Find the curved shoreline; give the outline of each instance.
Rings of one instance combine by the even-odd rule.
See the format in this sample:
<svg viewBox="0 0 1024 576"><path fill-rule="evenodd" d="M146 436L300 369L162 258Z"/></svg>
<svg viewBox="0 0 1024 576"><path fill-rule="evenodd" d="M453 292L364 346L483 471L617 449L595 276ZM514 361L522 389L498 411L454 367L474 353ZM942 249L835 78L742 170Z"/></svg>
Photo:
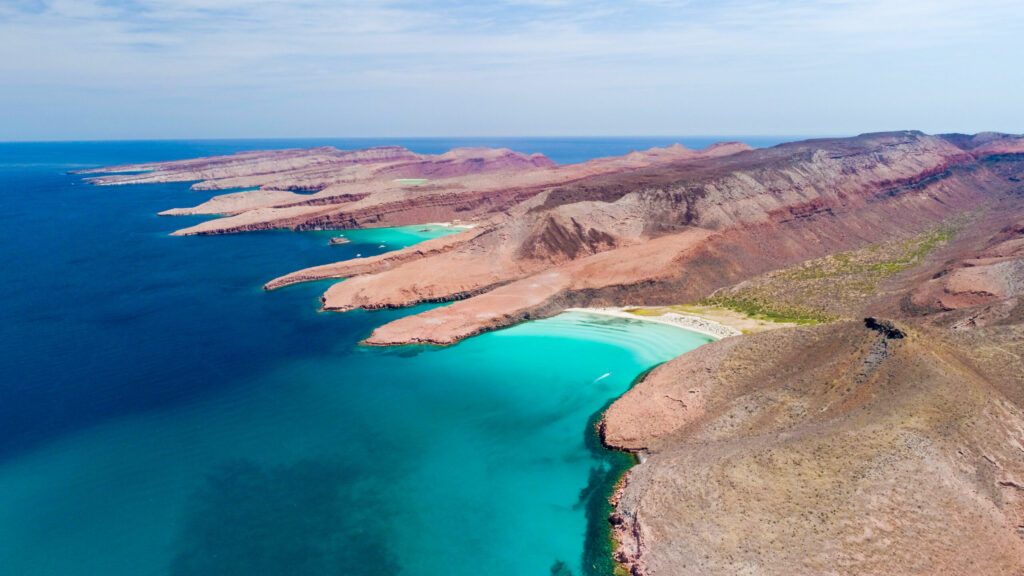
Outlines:
<svg viewBox="0 0 1024 576"><path fill-rule="evenodd" d="M625 319L658 323L698 333L718 340L729 337L741 335L743 333L738 329L695 314L682 314L674 312L669 312L656 316L637 315L627 311L631 308L619 307L604 307L600 308L568 308L563 312L576 312L607 316Z"/></svg>
<svg viewBox="0 0 1024 576"><path fill-rule="evenodd" d="M622 519L618 512L618 504L633 469L644 460L644 452L626 449L610 445L605 440L605 412L626 393L641 382L656 368L659 364L647 369L636 376L623 394L611 399L599 413L599 417L590 423L590 433L596 435L599 446L591 449L627 456L631 461L628 465L610 470L603 484L603 501L598 509L604 512L603 516L588 516L588 540L584 548L606 545L607 558L602 559L610 564L592 563L598 572L606 572L611 576L618 576L630 573L628 558L620 549L621 543L615 527L622 525ZM724 324L697 314L685 314L671 311L656 315L644 315L632 313L638 307L595 307L591 308L569 308L564 311L649 322L670 326L709 337L713 342L729 337L742 335L743 331L736 327ZM609 457L608 462L614 467L614 457ZM596 537L598 542L588 541Z"/></svg>
<svg viewBox="0 0 1024 576"><path fill-rule="evenodd" d="M591 493L579 503L585 508L586 524L583 549L582 576L617 576L621 564L617 558L618 543L610 519L615 512L615 505L619 488L628 472L638 463L637 454L609 447L604 441L602 427L605 413L620 396L610 399L588 419L585 437L585 445L593 457L599 458L606 468L596 475L592 474L590 482L582 494ZM654 367L642 371L629 384L630 389L643 379Z"/></svg>
<svg viewBox="0 0 1024 576"><path fill-rule="evenodd" d="M600 482L601 499L588 505L587 524L587 533L584 545L584 575L588 574L588 568L594 574L605 574L615 576L627 574L628 568L620 548L621 544L615 530L617 523L621 522L617 510L618 503L632 470L643 460L643 453L613 446L604 441L605 412L626 393L646 378L662 362L644 370L633 379L626 391L610 400L588 423L588 437L594 439L594 444L587 443L594 454L605 452L605 461L610 468ZM742 334L741 330L695 314L683 314L668 312L655 316L638 315L627 311L633 308L619 307L569 308L563 311L655 323L665 325L709 337L713 342L725 338ZM625 460L618 460L615 455L620 455Z"/></svg>

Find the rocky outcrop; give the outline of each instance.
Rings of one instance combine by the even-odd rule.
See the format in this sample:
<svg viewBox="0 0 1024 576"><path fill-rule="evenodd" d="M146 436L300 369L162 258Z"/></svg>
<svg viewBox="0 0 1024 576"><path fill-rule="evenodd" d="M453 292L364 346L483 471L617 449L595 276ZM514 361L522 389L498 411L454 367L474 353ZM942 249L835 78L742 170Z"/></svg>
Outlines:
<svg viewBox="0 0 1024 576"><path fill-rule="evenodd" d="M974 253L950 263L933 278L917 287L909 298L910 308L917 312L933 312L943 310L953 310L990 304L1010 298L1024 295L1024 220L1006 227L993 237L987 245Z"/></svg>
<svg viewBox="0 0 1024 576"><path fill-rule="evenodd" d="M646 453L642 463L630 472L612 521L619 544L618 557L636 575L765 573L769 574L1017 574L1024 570L1024 543L1016 528L1024 523L1024 502L1019 485L1024 476L1024 411L994 389L988 375L929 341L928 334L890 325L881 331L859 321L789 329L715 342L659 367L612 406L603 421L604 439L610 445Z"/></svg>

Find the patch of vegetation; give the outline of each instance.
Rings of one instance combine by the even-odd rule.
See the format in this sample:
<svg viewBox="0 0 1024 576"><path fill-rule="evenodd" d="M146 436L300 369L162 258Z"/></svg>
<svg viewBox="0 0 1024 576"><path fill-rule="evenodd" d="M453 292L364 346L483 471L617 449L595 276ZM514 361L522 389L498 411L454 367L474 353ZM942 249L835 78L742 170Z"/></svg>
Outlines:
<svg viewBox="0 0 1024 576"><path fill-rule="evenodd" d="M738 329L742 333L747 334L756 333L790 324L788 316L777 314L770 316L752 316L741 310L712 303L707 299L699 303L693 304L677 304L673 305L649 307L627 308L627 312L643 317L664 315L666 312L699 317ZM806 311L801 311L801 316L807 316Z"/></svg>
<svg viewBox="0 0 1024 576"><path fill-rule="evenodd" d="M428 179L418 178L401 178L394 181L405 186L422 186L428 183L429 181Z"/></svg>
<svg viewBox="0 0 1024 576"><path fill-rule="evenodd" d="M806 262L791 268L766 274L705 300L701 304L721 306L758 318L781 322L811 324L830 321L858 310L862 303L876 293L882 280L920 264L934 250L952 239L965 223L965 218L948 221L914 237L875 244L859 249L835 254Z"/></svg>
<svg viewBox="0 0 1024 576"><path fill-rule="evenodd" d="M937 247L946 243L954 237L959 230L959 224L948 224L940 227L930 232L907 241L903 244L904 252L903 257L877 263L871 266L871 270L888 275L909 268L920 261Z"/></svg>
<svg viewBox="0 0 1024 576"><path fill-rule="evenodd" d="M735 287L722 290L692 306L681 305L630 309L631 313L640 316L656 316L668 312L703 314L714 308L729 310L763 322L806 324L824 323L855 314L866 300L876 293L883 280L919 264L938 247L950 241L966 223L969 216L951 220L913 237L878 243L860 249L843 252L812 260L790 268L764 274Z"/></svg>
<svg viewBox="0 0 1024 576"><path fill-rule="evenodd" d="M927 232L906 240L873 245L862 249L840 253L814 260L795 268L777 274L776 278L783 280L805 281L810 280L821 280L846 276L861 276L866 284L907 269L918 263L933 250L953 238L963 224L960 220L938 226Z"/></svg>
<svg viewBox="0 0 1024 576"><path fill-rule="evenodd" d="M648 316L652 317L661 316L664 312L666 308L630 308L625 311L638 316Z"/></svg>
<svg viewBox="0 0 1024 576"><path fill-rule="evenodd" d="M726 294L713 296L702 300L699 304L707 306L715 306L730 309L754 318L775 322L802 324L817 324L831 321L837 318L813 309L794 306L790 306L775 302L771 302L753 295L741 294Z"/></svg>

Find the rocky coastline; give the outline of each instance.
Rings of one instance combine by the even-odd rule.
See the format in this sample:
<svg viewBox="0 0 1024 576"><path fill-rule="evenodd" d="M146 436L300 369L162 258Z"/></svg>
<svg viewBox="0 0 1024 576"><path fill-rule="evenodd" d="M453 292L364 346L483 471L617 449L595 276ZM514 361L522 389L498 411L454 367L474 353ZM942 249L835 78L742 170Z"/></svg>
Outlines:
<svg viewBox="0 0 1024 576"><path fill-rule="evenodd" d="M473 335L570 310L659 322L703 333L717 340L656 368L607 409L599 426L605 445L641 456L612 495L616 559L631 574L783 573L788 574L1018 574L1024 571L1024 446L1024 164L1024 137L1009 134L937 135L901 131L795 142L756 151L732 142L697 151L675 146L567 166L509 150L463 149L429 157L398 148L346 151L318 148L96 170L95 185L195 180L203 189L253 188L174 213L226 215L179 231L181 235L236 233L274 228L341 229L459 220L474 227L405 249L298 271L267 282L266 290L310 280L345 279L326 290L321 305L327 311L405 307L427 302L453 303L376 327L365 345L452 344ZM797 317L800 322L756 334L711 318L675 311L713 296L718 304L755 317ZM634 315L634 307L667 308L658 315Z"/></svg>

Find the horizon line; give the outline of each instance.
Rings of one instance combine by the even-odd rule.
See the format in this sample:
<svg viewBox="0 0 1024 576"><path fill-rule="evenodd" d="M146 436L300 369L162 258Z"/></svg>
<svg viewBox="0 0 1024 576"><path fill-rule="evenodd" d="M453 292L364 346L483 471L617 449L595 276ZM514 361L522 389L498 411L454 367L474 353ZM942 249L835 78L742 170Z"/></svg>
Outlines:
<svg viewBox="0 0 1024 576"><path fill-rule="evenodd" d="M903 128L887 130L872 130L854 133L838 132L806 133L751 133L747 134L731 133L713 134L709 133L679 134L591 134L529 135L374 135L348 136L344 135L328 136L238 136L216 137L151 137L69 138L16 139L0 139L0 144L62 143L145 142L207 142L285 140L295 141L308 140L429 140L448 139L455 140L484 139L507 140L523 139L540 140L578 139L707 138L735 139L746 138L786 138L797 139L846 138L870 134L905 132L918 132L930 135L959 134L974 135L988 133L1018 134L1000 130L982 130L970 132L952 131L941 131L929 132L919 129Z"/></svg>
<svg viewBox="0 0 1024 576"><path fill-rule="evenodd" d="M852 137L860 134L837 133L807 134L726 134L602 134L516 135L431 135L409 136L269 136L163 137L146 138L142 137L80 138L0 139L0 146L9 143L79 143L102 142L146 142L169 141L230 141L253 140L324 140L395 139L418 140L441 139L555 139L578 138L616 138L620 139L637 138L815 138ZM898 132L907 130L882 130L879 132Z"/></svg>

